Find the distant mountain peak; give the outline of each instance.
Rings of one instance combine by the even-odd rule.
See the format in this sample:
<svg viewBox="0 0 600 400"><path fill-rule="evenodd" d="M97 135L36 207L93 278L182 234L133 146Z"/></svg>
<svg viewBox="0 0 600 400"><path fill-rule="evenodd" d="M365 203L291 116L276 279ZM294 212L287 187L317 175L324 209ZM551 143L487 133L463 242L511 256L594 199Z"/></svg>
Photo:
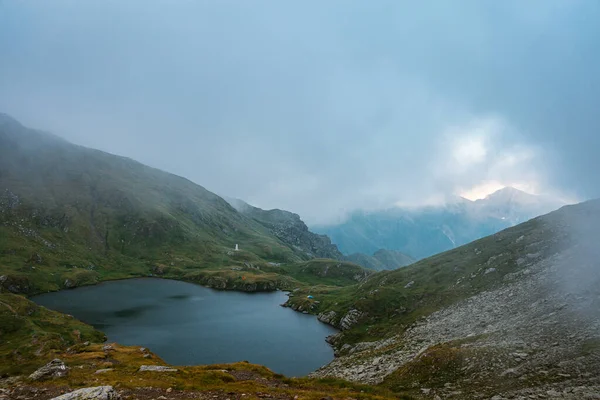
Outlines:
<svg viewBox="0 0 600 400"><path fill-rule="evenodd" d="M343 253L347 255L358 253L371 254L381 248L400 251L419 259L448 250L559 208L566 203L550 196L530 194L513 187L505 187L479 200L473 201L456 196L447 198L443 205L415 208L396 208L369 213L354 213L350 219L340 224L317 228L319 233L327 234Z"/></svg>
<svg viewBox="0 0 600 400"><path fill-rule="evenodd" d="M478 201L503 200L501 201L516 201L531 200L540 198L540 196L532 194L526 192L510 186L507 186L492 193L487 196L483 199Z"/></svg>
<svg viewBox="0 0 600 400"><path fill-rule="evenodd" d="M490 197L496 195L508 194L509 195L520 195L522 194L534 196L533 195L524 191L511 186L507 186L505 187L500 189L494 192L486 197Z"/></svg>
<svg viewBox="0 0 600 400"><path fill-rule="evenodd" d="M483 203L496 205L503 204L517 204L527 206L543 206L545 205L550 207L557 208L568 203L558 198L547 195L538 195L529 193L513 187L508 186L490 194L483 199L475 201L476 204L483 204Z"/></svg>

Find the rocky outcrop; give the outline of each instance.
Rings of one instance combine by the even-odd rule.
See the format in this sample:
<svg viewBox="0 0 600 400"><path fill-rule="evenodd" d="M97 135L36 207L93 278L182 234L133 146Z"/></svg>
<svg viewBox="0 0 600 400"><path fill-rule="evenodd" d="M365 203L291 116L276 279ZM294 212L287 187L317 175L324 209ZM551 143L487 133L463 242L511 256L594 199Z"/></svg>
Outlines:
<svg viewBox="0 0 600 400"><path fill-rule="evenodd" d="M54 359L47 364L37 370L28 377L35 381L58 378L68 375L69 369L62 360L58 359Z"/></svg>
<svg viewBox="0 0 600 400"><path fill-rule="evenodd" d="M0 278L0 293L6 291L17 294L28 294L32 292L33 288L28 278L23 276L1 275Z"/></svg>
<svg viewBox="0 0 600 400"><path fill-rule="evenodd" d="M328 311L330 312L322 313L318 314L317 319L322 322L333 326L337 326L337 313L334 311Z"/></svg>
<svg viewBox="0 0 600 400"><path fill-rule="evenodd" d="M143 365L139 368L138 372L176 372L179 370L178 369L167 366L149 365Z"/></svg>
<svg viewBox="0 0 600 400"><path fill-rule="evenodd" d="M112 368L103 368L105 369L100 369L95 371L95 374L101 374L114 371L114 369Z"/></svg>
<svg viewBox="0 0 600 400"><path fill-rule="evenodd" d="M254 219L270 231L273 235L286 244L303 252L310 258L328 258L340 260L345 258L334 243L333 245L329 237L311 232L306 225L297 214L288 211L276 209L270 210L264 210L250 205L238 199L227 199L233 207L241 213Z"/></svg>
<svg viewBox="0 0 600 400"><path fill-rule="evenodd" d="M240 279L234 279L216 274L202 274L204 273L193 276L189 275L184 277L185 280L195 282L207 287L219 290L231 290L249 292L271 292L286 287L287 283L281 279L254 281L247 281Z"/></svg>
<svg viewBox="0 0 600 400"><path fill-rule="evenodd" d="M360 319L364 316L364 313L360 311L355 309L351 309L340 321L339 323L339 327L341 330L345 330L349 329L353 326L358 323Z"/></svg>
<svg viewBox="0 0 600 400"><path fill-rule="evenodd" d="M112 386L99 386L97 387L92 387L79 389L72 392L61 395L50 400L120 400L121 397Z"/></svg>

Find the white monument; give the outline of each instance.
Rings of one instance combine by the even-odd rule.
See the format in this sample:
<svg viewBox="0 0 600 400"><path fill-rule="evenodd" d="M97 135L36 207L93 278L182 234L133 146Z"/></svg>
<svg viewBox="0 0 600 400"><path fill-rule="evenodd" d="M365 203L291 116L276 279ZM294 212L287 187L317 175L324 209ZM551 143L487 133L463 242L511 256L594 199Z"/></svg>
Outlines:
<svg viewBox="0 0 600 400"><path fill-rule="evenodd" d="M238 251L239 249L238 244L236 244L235 247L235 251Z"/></svg>

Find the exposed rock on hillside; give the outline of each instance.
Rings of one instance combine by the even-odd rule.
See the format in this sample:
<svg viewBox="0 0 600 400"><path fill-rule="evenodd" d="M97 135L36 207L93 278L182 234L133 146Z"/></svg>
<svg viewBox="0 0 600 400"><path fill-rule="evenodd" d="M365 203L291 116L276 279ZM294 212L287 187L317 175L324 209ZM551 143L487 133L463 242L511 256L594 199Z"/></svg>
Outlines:
<svg viewBox="0 0 600 400"><path fill-rule="evenodd" d="M600 253L595 240L600 236L600 201L567 208L456 250L456 259L441 266L450 269L455 277L444 290L458 292L467 290L473 293L461 300L423 317L395 334L376 341L344 344L342 356L315 372L313 376L333 376L363 383L381 383L396 390L414 388L416 392L425 387L428 397L491 398L579 398L583 395L591 396L600 385L600 278ZM432 269L441 257L422 261L416 268ZM379 279L380 290L384 290L396 278L390 275ZM337 314L330 311L321 313L320 318L329 319ZM463 263L472 262L471 256L465 257L468 252L479 262L472 267ZM447 253L443 260L451 260L452 254ZM345 341L337 339L338 346Z"/></svg>
<svg viewBox="0 0 600 400"><path fill-rule="evenodd" d="M339 251L336 245L332 244L330 239L325 235L321 235L311 232L304 222L300 218L297 214L282 210L277 209L269 210L264 210L250 205L238 199L227 199L233 207L243 214L252 218L267 228L269 231L283 242L302 251L310 258L328 258L342 260L343 256Z"/></svg>
<svg viewBox="0 0 600 400"><path fill-rule="evenodd" d="M51 400L120 400L121 397L112 386L97 386L99 387L82 388L66 394L54 398Z"/></svg>
<svg viewBox="0 0 600 400"><path fill-rule="evenodd" d="M179 371L175 368L170 367L166 366L154 365L143 365L139 367L139 372L176 372Z"/></svg>
<svg viewBox="0 0 600 400"><path fill-rule="evenodd" d="M62 360L58 359L54 359L47 364L37 370L29 376L30 379L35 381L63 377L67 375L69 371L69 369Z"/></svg>
<svg viewBox="0 0 600 400"><path fill-rule="evenodd" d="M364 316L364 313L355 309L351 309L353 310L349 310L347 314L341 319L339 323L340 329L345 330L346 330L357 324L357 323L360 319L360 318Z"/></svg>
<svg viewBox="0 0 600 400"><path fill-rule="evenodd" d="M162 363L157 356L156 360L162 365L149 365L140 348L111 344L110 357L106 357L104 345L97 343L84 346L74 346L60 356L72 367L69 376L46 381L32 382L18 378L0 379L0 400L114 400L118 399L161 400L208 399L212 400L269 399L289 400L308 399L349 399L378 400L393 399L397 397L387 389L372 387L366 392L363 386L354 385L348 382L329 382L303 378L287 378L271 371L265 367L244 362L227 364L171 367ZM110 365L110 371L98 374L94 373L98 365ZM90 385L93 381L94 387L73 387L83 385Z"/></svg>
<svg viewBox="0 0 600 400"><path fill-rule="evenodd" d="M297 248L309 239L309 250L314 254L335 255L335 249L325 237L309 234L302 222L293 220L273 229L277 236L259 222L238 212L219 196L188 180L144 165L130 159L75 145L48 133L26 128L10 117L0 114L0 227L1 287L12 292L29 294L95 283L101 280L148 275L155 264L185 264L188 268L237 264L244 261L288 263L306 260L306 250ZM245 252L246 260L240 260L233 251L237 243Z"/></svg>
<svg viewBox="0 0 600 400"><path fill-rule="evenodd" d="M333 326L337 326L338 322L337 321L337 313L333 310L325 313L320 313L317 318L322 322Z"/></svg>

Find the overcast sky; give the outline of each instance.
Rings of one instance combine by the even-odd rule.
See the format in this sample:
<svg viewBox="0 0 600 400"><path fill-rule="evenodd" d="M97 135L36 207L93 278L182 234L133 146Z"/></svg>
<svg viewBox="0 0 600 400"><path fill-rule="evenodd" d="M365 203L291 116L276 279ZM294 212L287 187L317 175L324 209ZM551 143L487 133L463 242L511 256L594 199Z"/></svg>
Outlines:
<svg viewBox="0 0 600 400"><path fill-rule="evenodd" d="M0 109L29 126L48 130L76 143L123 155L186 177L219 194L240 198L262 208L280 208L298 212L309 224L335 222L352 210L439 202L456 193L475 197L502 185L513 185L531 192L558 195L574 200L600 196L600 6L599 0L483 1L300 1L32 1L0 0Z"/></svg>

